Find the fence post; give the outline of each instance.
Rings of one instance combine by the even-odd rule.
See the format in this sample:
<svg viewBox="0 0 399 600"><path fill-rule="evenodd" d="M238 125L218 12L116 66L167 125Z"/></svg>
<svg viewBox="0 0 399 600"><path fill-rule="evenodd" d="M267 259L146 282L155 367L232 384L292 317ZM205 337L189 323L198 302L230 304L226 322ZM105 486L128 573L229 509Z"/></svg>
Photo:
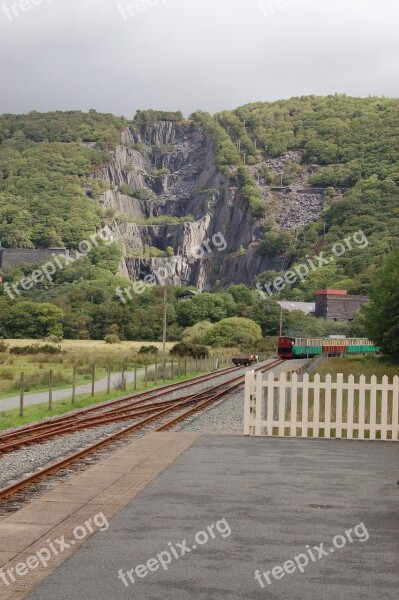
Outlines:
<svg viewBox="0 0 399 600"><path fill-rule="evenodd" d="M186 377L187 373L187 357L185 357L184 362L184 374Z"/></svg>
<svg viewBox="0 0 399 600"><path fill-rule="evenodd" d="M273 371L269 371L267 378L267 396L266 401L265 412L267 427L267 435L273 437L274 406L274 402L275 380L275 376Z"/></svg>
<svg viewBox="0 0 399 600"><path fill-rule="evenodd" d="M251 413L250 415L251 408L250 404L251 396L251 388L254 376L254 371L247 371L245 374L245 388L244 411L244 435L250 435L250 425Z"/></svg>
<svg viewBox="0 0 399 600"><path fill-rule="evenodd" d="M370 423L369 430L369 440L376 440L376 432L377 410L377 382L378 384L377 378L374 374L370 379L370 415L369 419Z"/></svg>
<svg viewBox="0 0 399 600"><path fill-rule="evenodd" d="M308 372L303 376L302 383L302 418L301 435L304 439L308 437L308 432L309 410L309 396L310 382L310 378Z"/></svg>
<svg viewBox="0 0 399 600"><path fill-rule="evenodd" d="M92 368L92 379L91 392L91 396L94 397L95 393L95 365L93 365Z"/></svg>
<svg viewBox="0 0 399 600"><path fill-rule="evenodd" d="M53 371L54 370L50 369L49 376L49 401L48 408L50 412L52 409L52 405L53 397L52 399L53 385Z"/></svg>
<svg viewBox="0 0 399 600"><path fill-rule="evenodd" d="M262 410L263 388L263 375L260 371L256 375L256 411L255 434L256 436L260 436L262 432Z"/></svg>
<svg viewBox="0 0 399 600"><path fill-rule="evenodd" d="M138 389L137 388L137 362L135 363L134 372L134 390Z"/></svg>
<svg viewBox="0 0 399 600"><path fill-rule="evenodd" d="M109 364L108 368L107 381L107 394L110 394L110 390L111 376L111 368Z"/></svg>
<svg viewBox="0 0 399 600"><path fill-rule="evenodd" d="M124 391L126 390L126 386L125 369L125 365L122 366L121 384L122 391Z"/></svg>
<svg viewBox="0 0 399 600"><path fill-rule="evenodd" d="M76 365L73 366L72 381L72 398L71 403L74 404L76 399L76 374L77 368L76 370Z"/></svg>
<svg viewBox="0 0 399 600"><path fill-rule="evenodd" d="M174 360L172 357L171 366L171 379L173 382L174 376Z"/></svg>
<svg viewBox="0 0 399 600"><path fill-rule="evenodd" d="M337 381L336 404L336 438L341 440L342 436L343 412L343 377L344 377L342 373L337 373ZM371 405L370 407L370 413L371 411ZM370 434L370 439L372 439L371 436Z"/></svg>
<svg viewBox="0 0 399 600"><path fill-rule="evenodd" d="M20 417L23 417L24 415L24 374L25 373L21 372L20 377L20 414L19 412Z"/></svg>
<svg viewBox="0 0 399 600"><path fill-rule="evenodd" d="M158 365L157 361L155 361L154 370L154 385L158 384L157 383L157 371Z"/></svg>
<svg viewBox="0 0 399 600"><path fill-rule="evenodd" d="M148 377L148 363L146 363L145 366L145 388L147 387Z"/></svg>
<svg viewBox="0 0 399 600"><path fill-rule="evenodd" d="M394 376L393 381L393 386L392 391L393 389L392 400L392 440L398 441L399 425L398 411L399 407L399 380L398 376Z"/></svg>
<svg viewBox="0 0 399 600"><path fill-rule="evenodd" d="M298 400L298 373L293 373L291 380L291 391L290 414L291 425L290 430L290 437L296 437L297 427Z"/></svg>

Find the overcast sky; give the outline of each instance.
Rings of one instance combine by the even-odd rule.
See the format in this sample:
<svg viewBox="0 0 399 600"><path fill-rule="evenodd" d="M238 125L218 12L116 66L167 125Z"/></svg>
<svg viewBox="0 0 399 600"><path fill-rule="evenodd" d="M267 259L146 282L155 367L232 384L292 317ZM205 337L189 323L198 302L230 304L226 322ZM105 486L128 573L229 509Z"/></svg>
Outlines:
<svg viewBox="0 0 399 600"><path fill-rule="evenodd" d="M183 111L186 115L199 108L211 112L234 108L247 102L267 101L299 95L341 93L358 96L379 95L399 97L399 0L242 0L18 0L0 0L0 113L78 109L86 111L90 108L131 118L137 109L152 108Z"/></svg>

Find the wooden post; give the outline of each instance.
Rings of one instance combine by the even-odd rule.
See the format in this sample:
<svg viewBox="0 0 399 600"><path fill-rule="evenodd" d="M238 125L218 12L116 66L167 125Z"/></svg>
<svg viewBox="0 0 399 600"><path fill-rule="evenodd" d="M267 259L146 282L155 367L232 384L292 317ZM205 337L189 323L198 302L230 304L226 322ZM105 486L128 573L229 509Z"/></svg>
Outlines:
<svg viewBox="0 0 399 600"><path fill-rule="evenodd" d="M76 365L73 366L72 381L72 398L71 403L74 404L76 399L76 371L77 373Z"/></svg>
<svg viewBox="0 0 399 600"><path fill-rule="evenodd" d="M54 370L50 369L49 376L49 401L48 408L50 412L52 409L53 398L52 394L53 390L53 371Z"/></svg>
<svg viewBox="0 0 399 600"><path fill-rule="evenodd" d="M20 378L20 417L23 417L24 415L24 373L22 372L21 371Z"/></svg>
<svg viewBox="0 0 399 600"><path fill-rule="evenodd" d="M178 363L178 377L182 376L181 375L181 359L179 356Z"/></svg>
<svg viewBox="0 0 399 600"><path fill-rule="evenodd" d="M125 370L125 365L123 365L122 368L121 381L121 385L122 391L125 391L126 389Z"/></svg>
<svg viewBox="0 0 399 600"><path fill-rule="evenodd" d="M148 363L146 363L145 366L145 387L147 387L148 377Z"/></svg>
<svg viewBox="0 0 399 600"><path fill-rule="evenodd" d="M184 364L184 374L186 377L187 373L187 357L185 357Z"/></svg>
<svg viewBox="0 0 399 600"><path fill-rule="evenodd" d="M158 384L157 383L157 371L158 365L157 361L155 361L154 370L154 385Z"/></svg>
<svg viewBox="0 0 399 600"><path fill-rule="evenodd" d="M93 365L92 368L92 381L91 392L91 396L94 397L95 393L95 365Z"/></svg>
<svg viewBox="0 0 399 600"><path fill-rule="evenodd" d="M172 357L171 366L171 379L173 382L174 376L174 360Z"/></svg>
<svg viewBox="0 0 399 600"><path fill-rule="evenodd" d="M196 356L195 363L195 372L198 373L198 359Z"/></svg>
<svg viewBox="0 0 399 600"><path fill-rule="evenodd" d="M107 394L110 394L111 380L111 368L109 364L108 368L107 381Z"/></svg>
<svg viewBox="0 0 399 600"><path fill-rule="evenodd" d="M138 389L137 388L137 363L136 361L134 368L134 390Z"/></svg>

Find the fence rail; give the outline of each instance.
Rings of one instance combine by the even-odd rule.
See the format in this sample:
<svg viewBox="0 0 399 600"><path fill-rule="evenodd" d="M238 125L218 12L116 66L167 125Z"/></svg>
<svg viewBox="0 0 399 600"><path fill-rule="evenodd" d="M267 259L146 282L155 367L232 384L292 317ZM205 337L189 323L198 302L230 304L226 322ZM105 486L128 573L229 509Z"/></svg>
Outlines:
<svg viewBox="0 0 399 600"><path fill-rule="evenodd" d="M335 381L328 374L323 382L317 373L312 381L307 373L302 378L295 373L288 379L285 372L276 379L272 371L264 380L261 373L256 374L252 371L246 374L244 417L244 435L291 437L399 441L399 377L395 376L391 384L385 375L380 383L374 375L368 382L365 376L361 376L357 382L352 374L345 382L343 374L338 374Z"/></svg>

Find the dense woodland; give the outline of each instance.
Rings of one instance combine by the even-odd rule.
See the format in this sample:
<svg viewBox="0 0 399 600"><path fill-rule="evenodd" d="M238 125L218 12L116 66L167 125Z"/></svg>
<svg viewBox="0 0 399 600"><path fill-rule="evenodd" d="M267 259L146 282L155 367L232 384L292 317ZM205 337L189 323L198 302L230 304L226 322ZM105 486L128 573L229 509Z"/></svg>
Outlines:
<svg viewBox="0 0 399 600"><path fill-rule="evenodd" d="M398 280L398 259L388 258L397 245L399 229L399 100L383 98L350 98L338 95L324 98L311 96L276 102L251 104L230 112L226 111L213 116L199 111L190 116L188 122L209 131L214 142L218 169L237 186L260 225L258 252L284 256L289 264L302 263L303 257L331 249L334 243L361 229L369 240L368 248L352 250L330 265L313 273L302 283L286 288L283 295L288 299L311 300L315 289L322 287L346 288L353 293L370 293L381 308L386 302L398 328L398 292L394 282L390 298L386 298L381 290L381 271L385 261L393 282ZM64 246L72 249L114 216L97 202L109 184L90 177L94 170L110 161L123 129L151 124L159 120L184 121L180 112L139 111L133 121L90 111L0 116L0 239L3 247L26 248ZM123 306L115 295L116 286L127 284L117 273L121 250L113 246L94 250L88 257L57 273L54 286L49 289L35 289L12 301L0 291L1 315L0 336L42 337L48 334L100 339L108 333L116 333L123 339L158 340L161 334L161 290L152 287ZM253 320L261 329L262 335L274 335L278 332L279 308L272 300L261 300L254 289L236 286L227 292L218 291L187 301L177 303L178 288L169 288L169 339L181 339L186 328L200 327L193 335L198 342L251 344L260 331L236 328L237 338L231 341L228 326L220 332L213 329L221 320L241 317ZM280 230L272 220L250 167L269 157L277 157L290 150L302 151L302 164L318 166L308 183L325 189L325 209L320 222L290 232ZM332 333L332 325L293 313L284 317L285 332L299 335ZM358 318L354 325L359 333L368 329L381 344L383 339L370 325L370 315ZM1 273L5 281L12 282L31 270L32 266ZM288 165L283 182L288 185L302 165ZM277 274L268 271L256 280L264 284ZM273 175L263 168L262 178L273 186ZM84 189L88 184L94 197L88 198ZM337 201L337 189L344 193Z"/></svg>

